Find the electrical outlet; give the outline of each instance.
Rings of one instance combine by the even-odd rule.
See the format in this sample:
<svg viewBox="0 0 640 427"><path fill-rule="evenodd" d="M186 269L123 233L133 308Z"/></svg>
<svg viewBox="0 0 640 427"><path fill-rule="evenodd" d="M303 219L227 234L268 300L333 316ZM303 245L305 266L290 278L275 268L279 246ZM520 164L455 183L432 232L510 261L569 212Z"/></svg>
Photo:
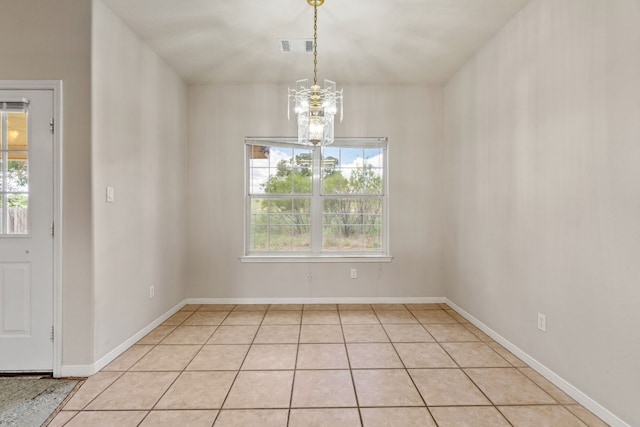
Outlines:
<svg viewBox="0 0 640 427"><path fill-rule="evenodd" d="M149 291L149 298L152 299L154 298L155 294L155 290L154 286L150 286Z"/></svg>
<svg viewBox="0 0 640 427"><path fill-rule="evenodd" d="M538 329L544 332L546 332L546 317L544 314L538 313L537 321L537 325Z"/></svg>
<svg viewBox="0 0 640 427"><path fill-rule="evenodd" d="M352 268L350 272L350 275L351 279L357 279L358 275L357 274L357 270L356 268Z"/></svg>

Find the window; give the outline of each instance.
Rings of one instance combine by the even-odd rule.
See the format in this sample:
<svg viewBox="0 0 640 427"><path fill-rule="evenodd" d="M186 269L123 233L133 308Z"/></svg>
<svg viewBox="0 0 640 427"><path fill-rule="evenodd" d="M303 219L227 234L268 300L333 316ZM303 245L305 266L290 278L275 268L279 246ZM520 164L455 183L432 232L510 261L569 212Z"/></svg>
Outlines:
<svg viewBox="0 0 640 427"><path fill-rule="evenodd" d="M246 231L245 254L249 256L350 257L387 256L386 218L387 138L336 139L333 145L322 147L298 145L294 139L270 139L246 138Z"/></svg>
<svg viewBox="0 0 640 427"><path fill-rule="evenodd" d="M29 233L28 226L29 188L29 175L27 125L27 102L0 102L0 235L25 235Z"/></svg>

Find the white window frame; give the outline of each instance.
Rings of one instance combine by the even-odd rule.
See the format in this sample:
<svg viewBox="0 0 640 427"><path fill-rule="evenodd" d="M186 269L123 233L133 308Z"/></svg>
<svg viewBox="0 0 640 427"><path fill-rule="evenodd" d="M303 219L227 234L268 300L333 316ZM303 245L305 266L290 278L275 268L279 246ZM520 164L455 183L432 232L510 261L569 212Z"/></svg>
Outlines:
<svg viewBox="0 0 640 427"><path fill-rule="evenodd" d="M381 235L381 250L377 252L359 252L355 251L333 252L322 252L322 201L327 195L321 195L321 155L315 155L323 148L297 145L297 138L281 137L247 137L243 146L245 161L244 175L245 207L244 236L244 255L239 259L243 262L390 262L392 258L389 251L389 216L388 212L389 152L388 141L386 137L364 138L336 138L332 147L349 148L373 148L382 149L384 154L383 167L383 181ZM251 236L251 224L250 163L249 146L253 145L263 145L308 148L312 150L314 160L312 183L313 192L309 197L311 201L311 251L302 253L293 252L250 252ZM336 195L339 197L348 197L348 195Z"/></svg>

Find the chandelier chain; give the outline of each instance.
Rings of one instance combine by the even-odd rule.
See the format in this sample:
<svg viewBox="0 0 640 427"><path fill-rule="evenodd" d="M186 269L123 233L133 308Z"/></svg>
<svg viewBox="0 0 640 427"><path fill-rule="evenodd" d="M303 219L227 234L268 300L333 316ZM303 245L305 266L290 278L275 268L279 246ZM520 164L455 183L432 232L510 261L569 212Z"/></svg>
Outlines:
<svg viewBox="0 0 640 427"><path fill-rule="evenodd" d="M331 145L334 141L334 117L337 112L341 122L343 111L342 107L343 93L342 89L337 90L335 82L328 80L324 80L324 89L318 85L317 71L318 57L317 47L318 29L318 7L323 4L325 0L307 0L308 4L314 8L313 39L313 85L309 86L309 79L296 80L296 89L289 88L288 105L288 118L291 112L292 100L294 104L294 110L297 117L298 131L298 143L304 145Z"/></svg>
<svg viewBox="0 0 640 427"><path fill-rule="evenodd" d="M317 85L317 7L314 3L314 85Z"/></svg>

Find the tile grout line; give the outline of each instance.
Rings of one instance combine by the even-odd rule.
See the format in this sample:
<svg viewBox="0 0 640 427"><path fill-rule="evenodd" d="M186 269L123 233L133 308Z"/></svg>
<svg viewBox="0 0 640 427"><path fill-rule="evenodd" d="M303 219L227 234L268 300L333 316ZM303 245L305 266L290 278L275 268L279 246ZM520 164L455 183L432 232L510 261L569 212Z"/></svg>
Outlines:
<svg viewBox="0 0 640 427"><path fill-rule="evenodd" d="M67 396L47 419L44 421L43 426L48 426L59 413L63 411L64 406L72 399L75 394L86 381L86 379L82 379L78 381L78 382ZM75 416L82 411L77 411L70 419L66 421L63 425L65 425L72 420Z"/></svg>
<svg viewBox="0 0 640 427"><path fill-rule="evenodd" d="M208 341L218 329L220 325L183 325L186 321L202 308L202 304L200 307L192 312L164 338L156 344L156 347L162 345L192 345L190 344L161 344L165 339L181 326L216 326L209 336L194 354L181 371L173 371L179 373L176 377L162 394L143 418L138 425L141 425L150 414L154 410L158 404L175 383L182 375L190 364L204 347ZM133 371L136 372L158 372L156 371ZM222 321L231 313L229 311ZM132 366L135 366L135 362ZM129 372L131 368L130 369L126 372Z"/></svg>
<svg viewBox="0 0 640 427"><path fill-rule="evenodd" d="M434 335L434 338L441 349L450 357L457 367L458 370L463 373L480 392L491 404L492 408L493 406L497 411L497 408L495 404L483 390L479 386L468 374L460 365L458 361L443 347L440 341ZM511 424L504 415L500 412L504 419ZM461 322L454 318L456 320L456 324L461 324ZM460 342L466 342L465 340Z"/></svg>
<svg viewBox="0 0 640 427"><path fill-rule="evenodd" d="M404 371L409 378L416 391L420 397L429 415L436 425L436 427L439 425L435 419L424 397L417 386L406 365L404 361L400 355L393 341L386 330L383 325L383 329L396 355L400 361L403 367ZM405 308L416 321L425 329L426 329L417 318L413 312L412 312L403 304ZM378 319L380 320L377 314L374 309L374 313Z"/></svg>
<svg viewBox="0 0 640 427"><path fill-rule="evenodd" d="M348 350L346 337L344 333L344 326L342 322L342 317L338 309L338 318L342 335L343 343L347 360L349 370L349 374L352 382L353 391L357 408L360 425L363 426L364 424L358 395L353 374L353 370Z"/></svg>
<svg viewBox="0 0 640 427"><path fill-rule="evenodd" d="M156 343L151 345L152 348L147 352L139 357L130 367L123 371L106 371L109 372L118 372L119 374L117 378L103 389L86 404L79 410L68 420L63 424L65 425L72 421L78 415L83 412L88 412L87 407L92 403L108 389L112 386L119 380L127 373L131 372L131 368L134 366L143 358L156 347L182 323L175 325L166 325L164 326L175 326L172 330L168 332L166 336L165 336ZM143 421L151 410L146 410L147 414L143 418ZM101 410L106 412L114 410ZM186 317L185 320L193 314ZM164 322L160 326L164 325ZM105 372L101 370L100 372Z"/></svg>
<svg viewBox="0 0 640 427"><path fill-rule="evenodd" d="M212 426L217 422L221 414L225 404L234 385L241 371L242 367L246 360L257 335L261 325L268 310L267 308L264 313L258 327L254 333L253 337L245 354L242 361L239 366L226 394L214 419ZM235 306L229 314L235 310L238 305ZM230 326L243 326L241 325L227 325ZM224 318L226 319L228 316Z"/></svg>
<svg viewBox="0 0 640 427"><path fill-rule="evenodd" d="M511 425L512 424L503 413L499 410L494 402L489 397L479 386L468 374L455 358L441 345L440 341L436 337L436 341L440 347L453 361L456 365L458 370L464 374L469 380L487 400L491 404L490 406L497 410L500 415ZM459 320L457 324L460 324Z"/></svg>
<svg viewBox="0 0 640 427"><path fill-rule="evenodd" d="M185 365L182 370L173 372L178 372L178 374L151 407L137 425L140 426L156 407L157 405L186 370L186 369L193 360L202 349L206 343L217 329L217 326L209 336L191 358ZM183 326L185 321L194 315L199 309L194 311L188 316L171 332L162 340L156 345L156 347L160 345L162 341L168 337L181 326ZM134 363L131 367L135 366ZM184 345L189 345L187 344L181 344ZM131 368L129 368L128 373Z"/></svg>
<svg viewBox="0 0 640 427"><path fill-rule="evenodd" d="M303 310L304 305L300 311L300 322L298 326L298 335L296 347L296 355L294 363L294 373L292 381L289 404L289 408L287 410L287 417L286 426L288 427L290 422L291 416L291 412L293 400L293 394L295 386L295 382L297 375L297 364L298 360L300 343L302 324L302 319L304 311Z"/></svg>
<svg viewBox="0 0 640 427"><path fill-rule="evenodd" d="M451 368L461 371L482 394L487 400L492 405L481 405L487 407L492 407L496 409L504 419L511 425L512 424L503 413L499 410L497 406L489 397L468 374L455 358L451 354L442 344L443 342L439 340L434 336L435 341L439 346L455 364L458 368ZM459 342L463 343L468 342L480 342L486 345L485 343L480 340L482 339L469 330L479 341L446 341L443 343L449 342ZM459 320L452 316L456 322L450 324L463 324ZM429 405L426 405L429 411L437 424L437 422L430 409ZM433 407L449 407L451 406L445 405L433 405ZM511 365L511 363L505 360L505 361ZM446 308L442 310L446 312ZM425 325L421 322L420 322L423 326ZM446 324L445 322L440 324ZM469 329L465 327L467 330Z"/></svg>
<svg viewBox="0 0 640 427"><path fill-rule="evenodd" d="M508 423L513 426L511 422L502 411L501 412L497 405L485 392L469 375L463 367L461 367L457 360L441 345L439 340L436 339L439 345L454 362L458 368L471 382L482 394L491 404L491 405L503 418ZM462 324L463 323L456 319L458 324ZM477 335L473 334L477 338L482 342ZM507 363L511 364L510 362L505 360ZM469 329L465 327L465 329ZM470 331L468 332L474 333Z"/></svg>

